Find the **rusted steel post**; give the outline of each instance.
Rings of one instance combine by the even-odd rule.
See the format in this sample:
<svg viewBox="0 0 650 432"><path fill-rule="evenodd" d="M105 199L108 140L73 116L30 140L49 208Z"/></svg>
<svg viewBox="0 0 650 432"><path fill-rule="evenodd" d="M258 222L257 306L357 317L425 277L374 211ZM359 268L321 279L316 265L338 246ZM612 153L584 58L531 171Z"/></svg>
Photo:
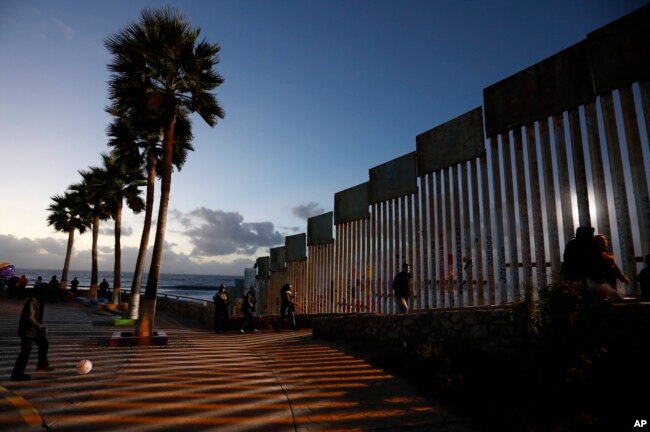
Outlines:
<svg viewBox="0 0 650 432"><path fill-rule="evenodd" d="M422 267L422 276L421 291L420 308L430 308L430 286L431 288L430 278L431 274L430 269L430 258L429 247L430 243L429 234L429 229L430 211L428 205L430 190L428 187L428 176L420 178L420 207L421 211L420 226L421 234L419 238L422 256L420 260Z"/></svg>
<svg viewBox="0 0 650 432"><path fill-rule="evenodd" d="M636 109L632 89L629 85L619 90L624 128L631 171L637 218L642 252L641 256L645 257L650 251L650 240L648 237L650 230L650 200L646 173L638 121L636 115Z"/></svg>
<svg viewBox="0 0 650 432"><path fill-rule="evenodd" d="M590 211L586 174L584 150L580 122L580 117L578 109L569 110L569 119L570 135L572 150L572 158L575 177L576 193L576 198L578 210L578 218L580 226L592 226ZM573 232L569 238L573 238Z"/></svg>
<svg viewBox="0 0 650 432"><path fill-rule="evenodd" d="M473 267L474 263L472 256L472 238L471 227L470 204L470 182L467 163L461 163L460 166L463 200L462 210L463 230L463 247L464 249L462 262L466 283L465 283L467 294L467 305L471 306L475 304L474 275Z"/></svg>
<svg viewBox="0 0 650 432"><path fill-rule="evenodd" d="M532 283L532 270L531 249L529 220L527 196L525 174L523 145L521 128L518 128L513 131L514 137L514 156L517 182L519 217L520 224L519 235L521 243L521 251L523 271L523 285Z"/></svg>
<svg viewBox="0 0 650 432"><path fill-rule="evenodd" d="M425 284L423 282L423 276L425 263L422 261L421 248L421 223L423 223L420 211L420 204L421 196L420 189L418 189L413 198L411 210L413 210L410 227L413 229L412 237L415 259L413 260L416 264L416 268L414 274L414 298L412 304L412 308L423 308L423 288Z"/></svg>
<svg viewBox="0 0 650 432"><path fill-rule="evenodd" d="M310 281L312 300L311 302L312 306L312 313L321 313L319 293L321 285L319 279L321 269L320 258L320 251L322 244L317 246L308 246L308 273Z"/></svg>
<svg viewBox="0 0 650 432"><path fill-rule="evenodd" d="M646 141L649 151L650 149L650 86L648 81L643 81L639 83L640 94L642 105L642 109L645 126L646 134Z"/></svg>
<svg viewBox="0 0 650 432"><path fill-rule="evenodd" d="M372 300L372 312L379 312L380 296L380 289L378 280L379 276L380 266L378 258L378 241L380 232L378 226L379 221L378 216L378 204L372 204L372 209L371 218L372 222L371 231L371 278Z"/></svg>
<svg viewBox="0 0 650 432"><path fill-rule="evenodd" d="M595 103L591 103L584 106L585 114L587 138L589 146L590 160L590 165L591 169L596 211L597 231L611 239L611 226L608 209L608 204L605 180L604 167L600 136L596 108Z"/></svg>
<svg viewBox="0 0 650 432"><path fill-rule="evenodd" d="M560 272L561 255L556 205L556 198L557 196L554 183L554 175L553 164L551 154L548 118L539 122L540 132L540 141L542 157L542 169L545 193L545 202L547 218L550 258L552 272Z"/></svg>
<svg viewBox="0 0 650 432"><path fill-rule="evenodd" d="M511 146L508 132L501 135L503 161L505 196L505 205L507 217L508 236L509 244L510 270L512 287L511 287L509 299L519 299L521 295L519 275L518 230L517 229L515 211L514 188L515 179L513 177L511 151Z"/></svg>
<svg viewBox="0 0 650 432"><path fill-rule="evenodd" d="M537 288L540 289L547 283L546 260L545 244L544 239L544 230L542 218L540 183L537 154L538 150L534 124L530 124L526 126L526 135L529 175L531 190L532 215L533 225L533 235L535 246L535 266L537 278Z"/></svg>
<svg viewBox="0 0 650 432"><path fill-rule="evenodd" d="M365 290L365 300L367 312L372 312L372 297L373 293L372 278L372 271L373 265L371 251L371 233L372 221L369 217L366 221L364 234L365 238L365 256L366 258L364 270L365 278L364 284Z"/></svg>
<svg viewBox="0 0 650 432"><path fill-rule="evenodd" d="M627 195L627 191L622 161L620 141L619 143L616 121L616 115L614 109L613 97L610 92L609 94L602 95L600 99L607 145L609 163L611 174L612 185L616 215L618 238L620 249L620 260L622 264L623 271L630 277L636 274L636 268L634 251L632 238L631 225Z"/></svg>
<svg viewBox="0 0 650 432"><path fill-rule="evenodd" d="M444 204L442 192L443 187L442 182L442 171L438 171L436 174L436 190L437 212L437 234L438 254L439 274L438 272L439 288L439 303L440 307L448 307L448 302L446 301L447 293L447 276L445 270L445 265L447 258L445 254L444 243L444 231L443 208Z"/></svg>
<svg viewBox="0 0 650 432"><path fill-rule="evenodd" d="M341 312L341 300L340 291L343 284L342 266L343 254L343 226L340 224L336 226L335 260L335 276L333 290L334 312Z"/></svg>
<svg viewBox="0 0 650 432"><path fill-rule="evenodd" d="M342 304L343 312L346 313L350 312L349 308L349 304L351 280L351 262L350 258L351 236L352 222L347 222L343 224L345 228L343 265L344 271L344 276L343 293Z"/></svg>
<svg viewBox="0 0 650 432"><path fill-rule="evenodd" d="M557 158L560 203L562 215L563 235L563 240L562 245L566 244L568 240L574 237L575 230L572 205L571 200L571 192L569 176L569 171L566 152L567 144L565 136L564 119L563 114L559 114L552 117L554 134L556 159Z"/></svg>
<svg viewBox="0 0 650 432"><path fill-rule="evenodd" d="M445 244L446 272L445 277L447 281L447 289L446 306L456 306L456 297L454 267L453 257L454 249L453 239L454 239L452 222L451 189L451 172L453 168L449 168L444 171L445 178L444 189L445 198L444 199L445 227Z"/></svg>
<svg viewBox="0 0 650 432"><path fill-rule="evenodd" d="M459 165L449 168L452 179L454 210L454 216L453 218L454 226L453 230L454 234L454 249L452 253L455 261L456 285L456 305L461 307L465 306L464 298L466 293L465 292L463 265L463 249L462 226L460 218L460 180Z"/></svg>
<svg viewBox="0 0 650 432"><path fill-rule="evenodd" d="M421 293L422 273L422 264L420 261L420 252L419 247L420 243L416 235L419 234L419 226L417 226L420 218L418 201L420 199L418 190L414 194L409 197L406 206L408 213L407 219L409 222L408 237L409 235L409 261L412 267L415 266L413 270L413 295L411 301L411 308L421 308L420 304L422 297Z"/></svg>
<svg viewBox="0 0 650 432"><path fill-rule="evenodd" d="M387 309L387 313L394 313L395 309L394 298L392 290L392 283L395 273L395 250L396 252L395 240L396 236L394 212L394 200L390 199L387 203L388 211L388 219L387 223L388 233L388 247L387 254L388 258L387 267L387 296L388 300Z"/></svg>
<svg viewBox="0 0 650 432"><path fill-rule="evenodd" d="M355 289L355 310L360 313L365 307L365 303L363 299L362 287L365 280L364 269L365 268L364 263L365 260L363 244L363 237L362 235L365 222L365 218L357 221L356 231L356 257L357 255L356 264Z"/></svg>
<svg viewBox="0 0 650 432"><path fill-rule="evenodd" d="M394 271L396 272L401 270L401 265L408 260L406 252L406 245L407 241L406 234L407 223L405 213L406 205L405 201L407 197L400 197L395 200L395 222L396 228L395 232L396 242L396 247L394 252L395 262Z"/></svg>
<svg viewBox="0 0 650 432"><path fill-rule="evenodd" d="M496 290L494 272L493 237L492 233L491 210L489 196L489 186L488 173L487 156L479 157L481 173L482 196L484 231L484 246L486 253L487 281L488 297L488 304L492 305L496 304Z"/></svg>
<svg viewBox="0 0 650 432"><path fill-rule="evenodd" d="M473 205L472 204L473 226L473 234L472 243L474 251L473 258L474 263L473 267L476 274L477 305L485 305L485 290L483 264L483 243L481 239L482 235L480 205L480 199L478 183L478 161L475 159L470 161L471 179L471 190Z"/></svg>
<svg viewBox="0 0 650 432"><path fill-rule="evenodd" d="M501 304L507 302L507 276L505 258L505 244L503 220L504 220L503 213L502 195L498 142L498 138L488 140L488 145L491 151L491 158L493 189L493 197L495 216L493 223L496 229L496 236L498 280L499 294L498 300Z"/></svg>
<svg viewBox="0 0 650 432"><path fill-rule="evenodd" d="M388 202L381 202L382 214L381 212L382 220L382 279L382 313L387 313L389 312L388 308L390 285L388 265L388 256L390 255L388 239L388 235L389 231L388 226Z"/></svg>
<svg viewBox="0 0 650 432"><path fill-rule="evenodd" d="M429 254L429 262L428 266L429 270L429 277L430 281L429 286L429 293L430 299L429 304L431 308L437 308L439 304L438 299L439 286L437 280L438 269L436 259L437 255L436 250L437 250L436 233L437 233L435 221L436 215L436 202L434 186L434 173L427 174L429 221L428 240Z"/></svg>

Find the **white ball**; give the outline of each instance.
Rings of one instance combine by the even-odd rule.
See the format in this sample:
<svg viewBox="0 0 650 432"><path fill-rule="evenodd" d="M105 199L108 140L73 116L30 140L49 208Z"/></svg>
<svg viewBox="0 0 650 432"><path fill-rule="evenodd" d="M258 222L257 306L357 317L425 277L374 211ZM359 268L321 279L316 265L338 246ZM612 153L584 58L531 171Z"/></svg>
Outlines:
<svg viewBox="0 0 650 432"><path fill-rule="evenodd" d="M82 375L87 374L91 371L93 366L91 361L87 359L80 361L77 366L77 372Z"/></svg>

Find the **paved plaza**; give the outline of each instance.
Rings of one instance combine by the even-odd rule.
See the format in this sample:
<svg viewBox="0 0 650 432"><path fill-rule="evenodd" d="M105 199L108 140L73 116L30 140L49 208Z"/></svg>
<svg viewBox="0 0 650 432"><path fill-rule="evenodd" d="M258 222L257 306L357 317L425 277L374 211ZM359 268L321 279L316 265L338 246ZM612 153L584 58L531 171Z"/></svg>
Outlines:
<svg viewBox="0 0 650 432"><path fill-rule="evenodd" d="M19 339L15 332L23 301L0 299L0 431L44 430L43 421L51 431L280 431L434 431L457 432L473 430L468 423L449 412L435 401L421 395L409 384L321 340L313 339L310 330L270 332L251 334L230 333L217 335L195 322L159 311L156 321L157 328L165 330L170 338L168 347L108 348L109 338L116 329L113 325L115 315L77 302L46 304L44 322L49 330L51 372L36 372L36 346L26 371L33 379L24 383L8 381L19 349ZM75 367L81 359L90 359L94 366L89 375L79 375Z"/></svg>

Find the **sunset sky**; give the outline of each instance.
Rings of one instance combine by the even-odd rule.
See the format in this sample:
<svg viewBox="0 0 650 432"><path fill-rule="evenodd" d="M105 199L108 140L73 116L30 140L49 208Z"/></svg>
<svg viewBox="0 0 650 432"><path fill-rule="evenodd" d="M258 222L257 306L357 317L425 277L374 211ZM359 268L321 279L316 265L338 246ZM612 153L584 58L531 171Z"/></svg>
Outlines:
<svg viewBox="0 0 650 432"><path fill-rule="evenodd" d="M100 152L107 152L107 66L112 60L103 43L106 38L138 19L142 8L169 4L179 8L208 41L222 45L218 71L226 80L215 92L227 116L212 129L194 115L194 150L182 171L173 176L163 272L238 275L258 256L266 256L270 247L284 244L284 236L305 232L307 218L333 209L334 193L368 180L368 169L415 150L415 136L482 104L482 89L585 38L588 33L648 3L634 0L528 1L383 1L341 0L321 1L240 0L218 1L66 1L0 0L0 149L2 156L2 210L0 214L0 261L11 261L19 268L62 268L67 236L46 225L50 198L80 181L78 170L100 165ZM141 233L143 216L126 212L123 223L123 271L132 271ZM112 270L113 221L105 221L99 238L101 271ZM90 232L76 238L72 269L90 270Z"/></svg>

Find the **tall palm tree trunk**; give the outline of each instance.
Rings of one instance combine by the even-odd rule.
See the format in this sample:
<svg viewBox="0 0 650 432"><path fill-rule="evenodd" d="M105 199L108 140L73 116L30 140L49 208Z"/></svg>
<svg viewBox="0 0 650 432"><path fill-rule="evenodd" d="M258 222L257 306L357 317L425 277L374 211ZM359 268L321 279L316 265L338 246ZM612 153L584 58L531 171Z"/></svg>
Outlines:
<svg viewBox="0 0 650 432"><path fill-rule="evenodd" d="M129 304L129 318L134 319L138 319L139 315L140 298L142 278L148 246L152 219L154 199L154 192L156 176L156 165L155 155L150 155L147 165L147 180L146 197L145 216L143 230L132 283Z"/></svg>
<svg viewBox="0 0 650 432"><path fill-rule="evenodd" d="M123 205L121 201L117 201L115 208L115 243L114 252L115 256L114 261L114 281L113 296L112 300L113 304L120 304L121 284L121 229L122 211Z"/></svg>
<svg viewBox="0 0 650 432"><path fill-rule="evenodd" d="M71 255L73 247L74 239L74 227L69 231L66 254L61 279L60 286L63 290L67 288L67 284L68 272L71 259Z"/></svg>
<svg viewBox="0 0 650 432"><path fill-rule="evenodd" d="M144 300L141 306L141 315L136 328L136 334L143 336L151 336L153 331L157 295L157 291L161 268L169 198L171 186L172 168L172 160L174 141L174 131L176 119L174 114L165 130L163 145L163 149L161 191L156 233L147 283Z"/></svg>
<svg viewBox="0 0 650 432"><path fill-rule="evenodd" d="M100 220L99 216L94 216L93 219L92 246L91 255L92 259L91 268L91 278L89 292L89 298L97 298L98 278L98 268L97 245L98 237Z"/></svg>

